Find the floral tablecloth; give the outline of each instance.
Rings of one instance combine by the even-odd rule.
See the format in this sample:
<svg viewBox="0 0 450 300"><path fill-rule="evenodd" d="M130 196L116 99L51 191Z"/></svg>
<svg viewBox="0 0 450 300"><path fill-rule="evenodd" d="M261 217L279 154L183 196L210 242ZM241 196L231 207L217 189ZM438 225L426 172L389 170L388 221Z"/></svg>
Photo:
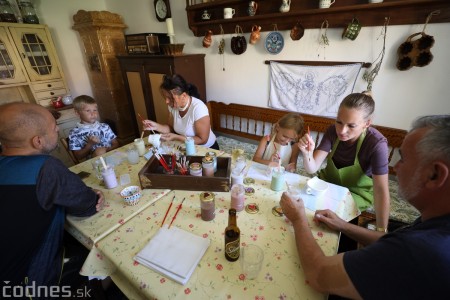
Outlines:
<svg viewBox="0 0 450 300"><path fill-rule="evenodd" d="M263 248L265 255L263 267L257 278L249 281L242 273L239 261L229 263L224 256L224 230L227 225L231 194L224 192L215 192L216 214L215 219L209 222L202 221L200 217L200 203L199 196L202 191L189 191L173 190L146 207L97 242L90 256L83 267L84 274L109 274L127 296L131 299L187 299L250 299L323 299L327 297L311 289L306 283L296 249L292 226L285 217L274 216L271 209L278 204L282 192L271 191L269 181L257 180L248 186L254 188L255 194L245 196L245 204L256 203L259 207L259 212L255 214L248 213L244 210L238 213L237 223L241 231L241 245L256 244ZM173 225L202 237L210 239L211 244L187 284L183 286L134 261L133 257L145 246L160 227L165 214L174 195L176 200L166 219L166 224L171 220L179 203L186 198L180 211ZM336 254L339 240L339 235L323 226L318 227L312 221L313 211L307 210L312 232L319 245L326 255ZM349 193L342 201L343 207L338 214L347 219L356 217L359 213Z"/></svg>
<svg viewBox="0 0 450 300"><path fill-rule="evenodd" d="M93 189L101 189L105 197L105 204L101 211L90 217L80 217L68 216L65 229L86 247L91 250L89 257L81 272L83 275L100 276L109 276L114 268L110 266L106 263L100 267L92 266L89 262L91 257L98 257L98 253L96 249L93 245L131 219L137 214L169 192L171 191L167 189L147 189L143 190L139 203L134 206L127 206L120 195L120 191L127 186L134 185L140 185L138 174L147 161L144 157L140 157L139 163L132 165L127 162L126 150L130 145L126 145L108 153L103 157L107 163L115 165L115 171L118 182L118 186L112 189L106 189L102 181L96 177L92 162L98 158L88 160L70 168L71 171L77 174L81 172L86 172L90 175L82 180ZM120 176L126 174L130 175L130 182L124 185L120 185ZM202 147L196 147L198 155L203 155L210 150ZM166 145L166 151L177 146L177 144Z"/></svg>

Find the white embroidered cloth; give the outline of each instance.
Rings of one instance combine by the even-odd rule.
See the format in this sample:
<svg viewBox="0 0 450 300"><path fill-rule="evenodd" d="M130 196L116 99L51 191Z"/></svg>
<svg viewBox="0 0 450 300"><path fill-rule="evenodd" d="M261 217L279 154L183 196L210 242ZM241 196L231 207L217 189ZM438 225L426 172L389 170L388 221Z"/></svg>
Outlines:
<svg viewBox="0 0 450 300"><path fill-rule="evenodd" d="M316 66L296 65L270 62L270 93L269 106L275 108L322 116L335 117L337 113L338 107L343 98L352 92L357 78L363 64L359 63L344 65L322 66Z"/></svg>

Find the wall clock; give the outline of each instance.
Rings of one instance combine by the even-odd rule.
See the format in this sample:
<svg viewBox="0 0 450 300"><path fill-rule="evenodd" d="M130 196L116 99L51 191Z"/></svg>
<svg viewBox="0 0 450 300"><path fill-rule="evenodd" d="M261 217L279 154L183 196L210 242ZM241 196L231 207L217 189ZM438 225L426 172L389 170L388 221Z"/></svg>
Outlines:
<svg viewBox="0 0 450 300"><path fill-rule="evenodd" d="M154 0L154 4L156 16L157 20L161 22L165 21L166 19L171 17L170 4L169 0Z"/></svg>

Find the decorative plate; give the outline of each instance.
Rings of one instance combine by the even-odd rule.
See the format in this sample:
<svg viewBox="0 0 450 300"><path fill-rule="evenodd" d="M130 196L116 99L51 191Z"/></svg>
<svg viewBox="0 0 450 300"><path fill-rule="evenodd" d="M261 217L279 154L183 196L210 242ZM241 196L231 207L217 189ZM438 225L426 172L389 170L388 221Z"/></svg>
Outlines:
<svg viewBox="0 0 450 300"><path fill-rule="evenodd" d="M284 39L282 35L278 32L277 31L273 31L268 34L265 41L265 47L268 52L272 54L277 54L281 52L284 46Z"/></svg>

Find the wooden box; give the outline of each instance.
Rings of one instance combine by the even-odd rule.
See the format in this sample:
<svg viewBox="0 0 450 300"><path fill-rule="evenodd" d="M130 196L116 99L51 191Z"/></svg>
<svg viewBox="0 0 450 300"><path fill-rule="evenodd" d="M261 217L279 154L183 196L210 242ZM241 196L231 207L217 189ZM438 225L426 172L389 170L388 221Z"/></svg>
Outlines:
<svg viewBox="0 0 450 300"><path fill-rule="evenodd" d="M204 191L229 192L230 188L231 158L227 157L217 157L217 170L214 175L214 177L181 175L177 172L173 174L167 174L156 158L152 156L139 173L139 179L142 189L168 189L181 190ZM186 156L190 163L197 162L201 163L204 156ZM165 161L170 161L170 155L164 155Z"/></svg>

